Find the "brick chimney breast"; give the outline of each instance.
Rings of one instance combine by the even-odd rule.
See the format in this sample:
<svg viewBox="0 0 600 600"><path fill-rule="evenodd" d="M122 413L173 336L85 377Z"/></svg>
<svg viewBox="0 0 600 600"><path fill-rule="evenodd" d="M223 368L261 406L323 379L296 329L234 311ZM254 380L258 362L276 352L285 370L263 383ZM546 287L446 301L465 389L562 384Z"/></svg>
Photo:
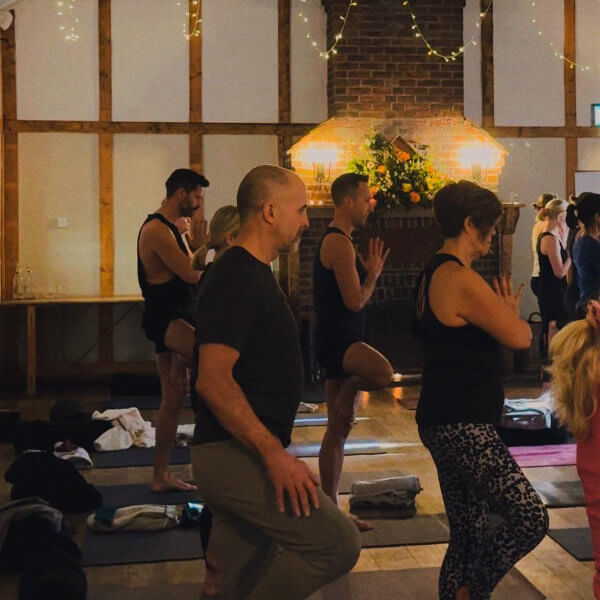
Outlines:
<svg viewBox="0 0 600 600"><path fill-rule="evenodd" d="M430 56L422 39L416 38L409 10L401 0L359 0L357 6L352 7L343 37L337 45L338 53L328 61L328 117L401 118L463 116L463 66L462 53L453 61L446 62L438 57ZM435 49L446 54L455 51L463 45L463 14L464 0L411 0L411 6L423 34ZM345 15L348 3L342 0L322 0L327 17L328 40L330 45L341 27L340 17Z"/></svg>

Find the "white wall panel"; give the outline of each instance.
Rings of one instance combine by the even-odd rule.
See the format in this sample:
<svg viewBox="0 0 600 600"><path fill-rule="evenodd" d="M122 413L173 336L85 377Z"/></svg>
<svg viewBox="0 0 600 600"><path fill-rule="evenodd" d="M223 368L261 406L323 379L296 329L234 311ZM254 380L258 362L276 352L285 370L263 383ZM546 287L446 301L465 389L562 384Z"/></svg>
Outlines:
<svg viewBox="0 0 600 600"><path fill-rule="evenodd" d="M521 303L521 316L526 317L532 312L538 310L537 302L529 287L533 260L530 237L536 211L531 206L541 193L555 193L564 199L566 191L565 170L565 144L563 139L538 139L526 140L522 139L498 139L509 151L499 184L499 196L504 201L509 201L511 192L519 195L519 201L527 205L522 208L514 237L513 250L513 279L516 284L525 283L525 290Z"/></svg>
<svg viewBox="0 0 600 600"><path fill-rule="evenodd" d="M564 126L564 103L563 62L554 56L550 41L560 52L564 42L563 21L563 2L548 1L532 3L521 0L495 0L494 5L494 69L495 91L495 124L501 126L505 125L538 126ZM544 34L538 36L538 30Z"/></svg>
<svg viewBox="0 0 600 600"><path fill-rule="evenodd" d="M481 48L480 44L481 38L480 30L475 24L479 22L479 16L481 9L479 0L467 0L463 13L463 43L466 44L464 55L464 116L480 126L482 122L482 90L481 67ZM473 46L469 42L473 39L477 45Z"/></svg>
<svg viewBox="0 0 600 600"><path fill-rule="evenodd" d="M64 12L69 14L69 18L59 17L56 0L28 0L18 5L15 16L16 30L17 114L19 119L34 120L98 120L98 45L97 2L93 0L80 0L73 4L74 9L68 10L69 0L64 0L65 5ZM70 28L71 23L79 37L77 41L65 41L65 31L59 27Z"/></svg>
<svg viewBox="0 0 600 600"><path fill-rule="evenodd" d="M99 295L98 150L98 136L89 134L32 133L19 135L19 262L33 268L37 286L46 291L50 285L55 286L61 285L66 295ZM59 216L68 219L67 227L58 228L56 220Z"/></svg>
<svg viewBox="0 0 600 600"><path fill-rule="evenodd" d="M187 0L152 2L145 0L119 0L112 3L112 51L113 119L127 121L187 121L189 117L189 45L183 34L183 27L186 22Z"/></svg>
<svg viewBox="0 0 600 600"><path fill-rule="evenodd" d="M250 169L261 164L278 164L277 136L239 135L204 136L204 151L205 173L210 182L210 186L206 192L206 216L209 220L217 209L225 205L236 204L237 190L242 179Z"/></svg>
<svg viewBox="0 0 600 600"><path fill-rule="evenodd" d="M146 215L157 210L165 196L165 181L174 169L188 166L189 138L185 135L145 135L123 134L114 136L114 221L115 243L115 294L138 294L136 241L139 230Z"/></svg>
<svg viewBox="0 0 600 600"><path fill-rule="evenodd" d="M578 170L583 171L600 171L600 139L590 138L582 138L578 140Z"/></svg>
<svg viewBox="0 0 600 600"><path fill-rule="evenodd" d="M203 120L209 122L276 122L278 118L278 41L277 0L204 0L202 4L203 33L202 38L203 74Z"/></svg>
<svg viewBox="0 0 600 600"><path fill-rule="evenodd" d="M317 47L324 50L327 46L326 31L326 17L321 0L292 0L291 25L291 121L298 122L319 123L327 119L327 63L313 47L311 41L306 36L308 31L312 39L317 42ZM308 19L307 24L299 17L300 12Z"/></svg>
<svg viewBox="0 0 600 600"><path fill-rule="evenodd" d="M576 59L578 64L584 68L589 66L589 70L582 71L578 69L576 79L577 107L577 124L581 126L590 126L592 122L591 104L600 102L600 2L596 0L577 0L576 5Z"/></svg>

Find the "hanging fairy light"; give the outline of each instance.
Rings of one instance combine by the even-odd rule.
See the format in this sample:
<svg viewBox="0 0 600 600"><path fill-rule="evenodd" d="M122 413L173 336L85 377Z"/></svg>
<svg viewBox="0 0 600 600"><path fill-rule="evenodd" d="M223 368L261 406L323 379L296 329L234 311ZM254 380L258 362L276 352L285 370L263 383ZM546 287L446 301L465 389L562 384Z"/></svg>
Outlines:
<svg viewBox="0 0 600 600"><path fill-rule="evenodd" d="M57 16L59 20L59 31L63 34L66 41L75 42L80 39L77 29L79 23L79 19L77 11L77 0L57 0L56 5Z"/></svg>
<svg viewBox="0 0 600 600"><path fill-rule="evenodd" d="M475 30L467 42L448 54L439 51L429 42L418 22L409 0L403 0L402 5L408 10L412 20L411 28L413 32L414 37L422 40L427 49L427 54L442 59L446 62L454 61L471 45L476 47L477 43L476 38L481 27L481 24L488 14L493 4L493 0L489 0L485 10L479 13L479 17L475 24Z"/></svg>
<svg viewBox="0 0 600 600"><path fill-rule="evenodd" d="M188 42L192 37L199 37L201 32L201 22L199 0L193 0L189 9L185 14L187 18L187 22L182 25L182 34ZM177 0L176 5L181 6L183 1Z"/></svg>
<svg viewBox="0 0 600 600"><path fill-rule="evenodd" d="M344 32L352 7L356 7L358 4L356 0L349 0L345 14L340 16L342 23L340 30L335 34L333 43L328 49L320 49L316 40L314 40L308 28L308 17L305 10L301 10L298 14L299 19L306 25L306 29L305 38L310 41L311 45L319 54L324 60L328 60L331 55L336 55L338 52L336 48L339 42L342 40ZM299 0L305 5L306 0Z"/></svg>
<svg viewBox="0 0 600 600"><path fill-rule="evenodd" d="M552 51L554 56L568 65L570 69L578 69L583 72L592 70L592 66L588 65L580 64L565 55L564 50L560 50L553 42L549 41L548 44ZM537 36L545 39L545 34L538 24L538 18L534 15L531 19L531 23L536 26ZM530 7L535 10L537 1L533 0L530 3ZM600 0L595 1L600 5ZM598 65L598 69L600 69L600 65Z"/></svg>

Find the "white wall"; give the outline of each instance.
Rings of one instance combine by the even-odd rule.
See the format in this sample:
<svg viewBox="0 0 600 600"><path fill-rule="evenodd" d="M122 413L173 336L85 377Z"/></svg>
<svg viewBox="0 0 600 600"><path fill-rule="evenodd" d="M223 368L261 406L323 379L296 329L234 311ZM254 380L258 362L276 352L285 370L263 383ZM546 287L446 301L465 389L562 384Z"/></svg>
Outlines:
<svg viewBox="0 0 600 600"><path fill-rule="evenodd" d="M532 205L541 193L555 193L564 199L566 190L565 169L565 143L563 139L538 139L503 139L499 140L509 151L499 184L499 196L504 201L509 201L511 192L518 194L520 202L526 205L521 211L513 241L513 279L516 284L525 283L525 290L521 303L521 315L526 318L531 312L538 310L537 302L529 287L533 260L530 237L535 215Z"/></svg>
<svg viewBox="0 0 600 600"><path fill-rule="evenodd" d="M140 294L137 278L137 255L136 244L138 232L146 215L157 210L165 196L165 181L174 169L188 166L189 140L188 135L151 135L147 134L131 135L123 134L114 136L114 222L115 244L115 294Z"/></svg>
<svg viewBox="0 0 600 600"><path fill-rule="evenodd" d="M202 6L203 120L209 122L276 122L278 118L278 41L277 0L204 0Z"/></svg>
<svg viewBox="0 0 600 600"><path fill-rule="evenodd" d="M145 0L119 0L111 4L112 67L113 103L113 121L187 121L189 117L189 46L183 35L183 26L186 22L187 0L179 2L172 1L152 2Z"/></svg>
<svg viewBox="0 0 600 600"><path fill-rule="evenodd" d="M563 2L552 1L532 3L521 0L495 0L494 5L494 58L495 124L499 126L517 125L522 126L564 126L564 101L563 62L554 56L550 41L560 50L564 44L563 26ZM538 36L537 31L542 31L544 35ZM537 23L530 22L535 18Z"/></svg>
<svg viewBox="0 0 600 600"><path fill-rule="evenodd" d="M481 9L480 0L467 0L463 13L463 44L465 44L464 61L464 115L479 126L482 122L482 90L481 67L481 30L476 25L479 21L479 16ZM472 38L476 45L469 44Z"/></svg>
<svg viewBox="0 0 600 600"><path fill-rule="evenodd" d="M577 98L577 124L581 126L588 126L592 125L591 104L600 102L600 2L596 0L576 0L576 41L577 63L583 67L590 66L589 70L582 71L578 69L576 78Z"/></svg>
<svg viewBox="0 0 600 600"><path fill-rule="evenodd" d="M91 0L81 0L76 2L74 11L67 11L76 15L66 22L58 16L56 0L28 0L18 5L15 16L17 95L17 114L19 119L34 120L98 120L98 44L97 3ZM80 37L76 42L65 41L65 32L60 30L61 23L73 23ZM75 23L73 18L78 18L79 22Z"/></svg>
<svg viewBox="0 0 600 600"><path fill-rule="evenodd" d="M582 171L600 171L600 138L583 138L578 140L578 168Z"/></svg>
<svg viewBox="0 0 600 600"><path fill-rule="evenodd" d="M206 191L206 218L210 219L216 210L222 206L236 204L237 189L242 179L250 169L261 164L278 164L277 136L246 135L223 135L215 136L204 136L204 173L210 182L210 186Z"/></svg>

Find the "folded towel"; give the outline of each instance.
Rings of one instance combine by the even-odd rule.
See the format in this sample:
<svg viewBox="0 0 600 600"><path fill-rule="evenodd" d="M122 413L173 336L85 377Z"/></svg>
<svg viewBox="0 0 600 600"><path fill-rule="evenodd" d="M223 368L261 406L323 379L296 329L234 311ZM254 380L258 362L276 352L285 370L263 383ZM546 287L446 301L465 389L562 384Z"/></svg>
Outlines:
<svg viewBox="0 0 600 600"><path fill-rule="evenodd" d="M408 476L393 477L370 481L357 481L352 484L351 489L352 496L372 496L389 492L409 492L414 496L422 490L418 476Z"/></svg>
<svg viewBox="0 0 600 600"><path fill-rule="evenodd" d="M300 402L297 413L313 413L317 411L318 409L318 404Z"/></svg>
<svg viewBox="0 0 600 600"><path fill-rule="evenodd" d="M387 510L391 509L405 511L412 516L416 511L414 496L409 498L406 492L390 492L371 496L351 497L349 501L350 510L380 509Z"/></svg>

